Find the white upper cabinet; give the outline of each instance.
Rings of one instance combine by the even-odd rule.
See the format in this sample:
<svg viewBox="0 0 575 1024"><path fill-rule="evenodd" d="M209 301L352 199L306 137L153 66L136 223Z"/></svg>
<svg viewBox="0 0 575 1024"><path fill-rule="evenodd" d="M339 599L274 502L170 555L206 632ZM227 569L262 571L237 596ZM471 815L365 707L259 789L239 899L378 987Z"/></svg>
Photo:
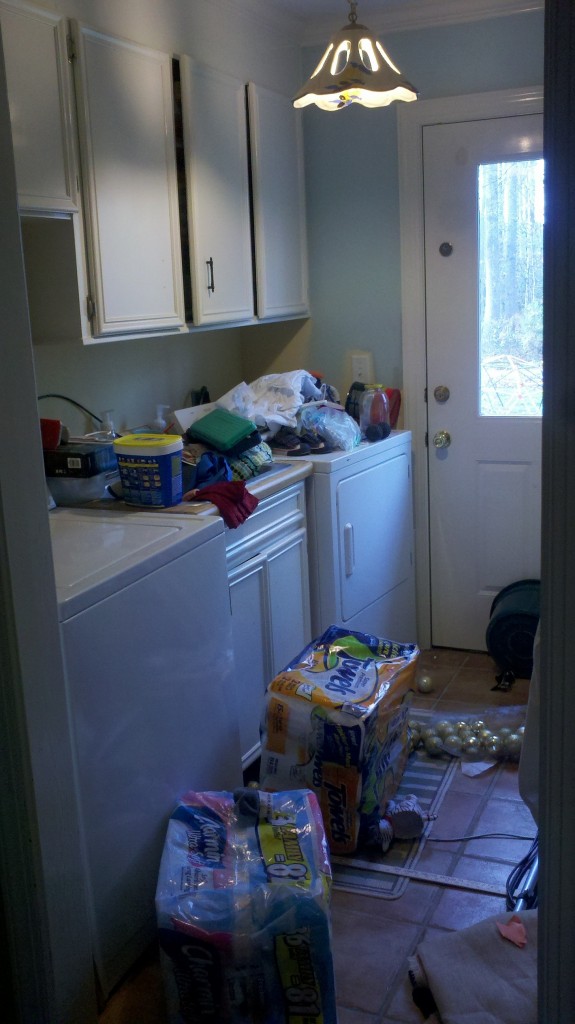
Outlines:
<svg viewBox="0 0 575 1024"><path fill-rule="evenodd" d="M80 143L94 337L103 337L133 333L179 331L185 324L174 131L171 56L74 24L76 79Z"/></svg>
<svg viewBox="0 0 575 1024"><path fill-rule="evenodd" d="M241 81L199 64L187 57L182 57L180 63L182 113L185 161L193 319L195 325L253 320L254 310L245 85Z"/></svg>
<svg viewBox="0 0 575 1024"><path fill-rule="evenodd" d="M77 207L77 189L72 110L72 93L67 54L66 19L61 16L25 3L19 4L0 3L0 13L19 201L21 210L46 211L75 211Z"/></svg>
<svg viewBox="0 0 575 1024"><path fill-rule="evenodd" d="M307 256L302 130L300 113L293 108L292 101L287 97L251 83L248 86L255 238L257 316L263 319L283 318L308 315Z"/></svg>

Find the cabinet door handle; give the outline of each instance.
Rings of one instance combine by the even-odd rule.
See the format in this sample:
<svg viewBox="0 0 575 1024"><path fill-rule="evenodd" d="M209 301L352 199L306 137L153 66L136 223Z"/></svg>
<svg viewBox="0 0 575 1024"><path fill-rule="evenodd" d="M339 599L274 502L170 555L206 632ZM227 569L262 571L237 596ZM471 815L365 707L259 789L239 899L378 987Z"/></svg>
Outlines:
<svg viewBox="0 0 575 1024"><path fill-rule="evenodd" d="M214 273L213 258L211 257L206 261L206 265L208 269L208 281L207 288L208 292L214 292L215 290Z"/></svg>
<svg viewBox="0 0 575 1024"><path fill-rule="evenodd" d="M354 543L353 524L347 523L344 527L344 549L345 571L346 576L350 577L353 573L355 560L354 557Z"/></svg>

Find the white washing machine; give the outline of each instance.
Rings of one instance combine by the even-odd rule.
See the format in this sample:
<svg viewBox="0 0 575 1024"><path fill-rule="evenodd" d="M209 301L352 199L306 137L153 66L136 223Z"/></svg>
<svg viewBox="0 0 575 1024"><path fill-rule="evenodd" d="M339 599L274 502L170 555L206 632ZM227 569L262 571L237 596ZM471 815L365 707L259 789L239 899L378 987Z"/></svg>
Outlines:
<svg viewBox="0 0 575 1024"><path fill-rule="evenodd" d="M223 522L219 517L197 518L164 513L111 513L58 508L49 513L68 691L70 725L75 753L77 790L92 927L92 944L98 979L105 997L155 937L155 889L168 818L179 797L188 789L232 789L243 782L234 688L234 665Z"/></svg>
<svg viewBox="0 0 575 1024"><path fill-rule="evenodd" d="M331 453L305 456L313 465L313 474L306 480L312 627L314 636L319 636L331 623L400 642L416 643L416 618L411 454L411 431L398 430L382 441L362 443L351 452L337 450Z"/></svg>

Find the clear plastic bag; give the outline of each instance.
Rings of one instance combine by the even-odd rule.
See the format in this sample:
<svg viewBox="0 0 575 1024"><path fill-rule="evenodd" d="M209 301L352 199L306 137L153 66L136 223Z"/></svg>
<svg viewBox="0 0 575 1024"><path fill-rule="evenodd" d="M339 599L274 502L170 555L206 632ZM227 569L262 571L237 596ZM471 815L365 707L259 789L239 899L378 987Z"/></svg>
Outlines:
<svg viewBox="0 0 575 1024"><path fill-rule="evenodd" d="M361 431L357 422L339 405L323 402L309 402L302 405L299 416L302 427L306 430L312 430L318 434L334 447L347 451L351 451L361 443Z"/></svg>
<svg viewBox="0 0 575 1024"><path fill-rule="evenodd" d="M526 706L510 706L436 715L428 721L410 719L411 749L423 746L429 756L441 756L445 754L469 761L519 761L525 728Z"/></svg>

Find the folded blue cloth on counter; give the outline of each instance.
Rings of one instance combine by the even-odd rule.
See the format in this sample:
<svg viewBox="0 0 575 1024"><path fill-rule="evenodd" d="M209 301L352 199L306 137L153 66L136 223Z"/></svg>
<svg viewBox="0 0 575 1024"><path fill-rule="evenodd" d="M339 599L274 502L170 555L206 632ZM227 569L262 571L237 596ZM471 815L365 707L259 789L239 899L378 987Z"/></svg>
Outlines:
<svg viewBox="0 0 575 1024"><path fill-rule="evenodd" d="M232 479L232 470L226 458L213 452L204 452L195 465L182 461L183 491L200 488L209 484L228 481Z"/></svg>

